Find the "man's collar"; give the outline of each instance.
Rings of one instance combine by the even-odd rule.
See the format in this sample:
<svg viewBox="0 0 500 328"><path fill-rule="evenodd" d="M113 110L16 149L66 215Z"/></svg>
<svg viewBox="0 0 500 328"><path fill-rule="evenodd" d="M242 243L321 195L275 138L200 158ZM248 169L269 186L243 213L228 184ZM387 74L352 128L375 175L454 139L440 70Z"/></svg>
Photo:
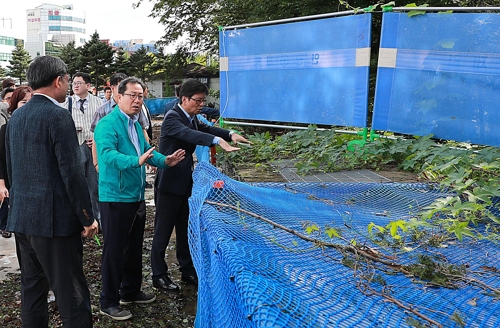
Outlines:
<svg viewBox="0 0 500 328"><path fill-rule="evenodd" d="M77 99L76 98L77 102L79 100L83 100L84 99L88 101L89 96L88 92L86 96L87 97L82 98L79 96L75 94L75 95Z"/></svg>
<svg viewBox="0 0 500 328"><path fill-rule="evenodd" d="M34 93L33 96L38 95L43 96L47 98L53 102L55 104L60 106L61 105L57 100L46 94L42 93Z"/></svg>
<svg viewBox="0 0 500 328"><path fill-rule="evenodd" d="M186 112L183 108L180 103L178 105L179 107L187 117L190 122L193 117Z"/></svg>
<svg viewBox="0 0 500 328"><path fill-rule="evenodd" d="M123 111L123 110L118 107L118 108L122 115L123 115L128 119L126 120L130 120L134 123L138 121L138 116L139 116L138 114L131 116L130 116Z"/></svg>

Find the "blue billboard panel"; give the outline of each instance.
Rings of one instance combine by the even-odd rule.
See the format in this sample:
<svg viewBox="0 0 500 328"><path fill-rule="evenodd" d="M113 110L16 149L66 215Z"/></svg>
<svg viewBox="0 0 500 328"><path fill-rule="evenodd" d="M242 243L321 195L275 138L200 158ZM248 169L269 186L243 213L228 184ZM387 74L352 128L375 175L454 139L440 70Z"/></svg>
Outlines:
<svg viewBox="0 0 500 328"><path fill-rule="evenodd" d="M270 121L366 127L368 94L368 81L370 58L371 26L371 14L340 17L242 29L224 30L220 32L221 115L227 118L248 119Z"/></svg>
<svg viewBox="0 0 500 328"><path fill-rule="evenodd" d="M461 13L451 14L428 14L410 17L405 13L384 13L383 20L372 128L376 129L420 136L432 134L437 138L495 146L500 146L500 137L496 130L500 117L500 14Z"/></svg>

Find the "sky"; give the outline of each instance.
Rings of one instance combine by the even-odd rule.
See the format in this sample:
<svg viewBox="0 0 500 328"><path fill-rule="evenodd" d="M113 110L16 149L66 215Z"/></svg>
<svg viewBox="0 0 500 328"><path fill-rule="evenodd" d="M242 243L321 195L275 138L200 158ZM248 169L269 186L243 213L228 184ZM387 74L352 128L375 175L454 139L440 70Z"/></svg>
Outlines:
<svg viewBox="0 0 500 328"><path fill-rule="evenodd" d="M157 19L148 17L154 5L148 0L144 0L138 9L132 9L132 4L138 1L130 0L86 0L82 1L66 0L18 0L7 5L2 6L0 13L0 18L12 18L12 26L16 33L16 36L26 39L26 10L34 8L45 3L58 5L69 4L73 4L74 10L82 10L86 12L87 32L90 36L96 29L101 39L122 40L139 39L143 39L144 43L148 43L153 40L159 40L164 33L163 25L159 24Z"/></svg>

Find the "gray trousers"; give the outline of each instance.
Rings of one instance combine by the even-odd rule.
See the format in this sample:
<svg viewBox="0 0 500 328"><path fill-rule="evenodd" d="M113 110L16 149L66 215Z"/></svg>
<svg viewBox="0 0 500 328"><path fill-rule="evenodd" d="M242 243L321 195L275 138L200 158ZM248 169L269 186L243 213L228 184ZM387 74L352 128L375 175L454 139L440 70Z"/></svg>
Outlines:
<svg viewBox="0 0 500 328"><path fill-rule="evenodd" d="M98 203L98 174L94 166L92 158L92 151L85 142L80 147L83 162L84 166L85 175L90 195L92 206L92 210L94 214L95 219L100 222L100 215Z"/></svg>

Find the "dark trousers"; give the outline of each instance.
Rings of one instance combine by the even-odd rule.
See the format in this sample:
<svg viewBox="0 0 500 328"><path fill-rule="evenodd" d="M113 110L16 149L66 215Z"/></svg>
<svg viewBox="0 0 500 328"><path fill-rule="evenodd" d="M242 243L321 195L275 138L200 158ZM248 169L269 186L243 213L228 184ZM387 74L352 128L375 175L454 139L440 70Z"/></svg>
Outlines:
<svg viewBox="0 0 500 328"><path fill-rule="evenodd" d="M27 235L20 233L15 233L16 240L19 244L20 257L18 256L21 269L21 313L22 327L48 327L49 319L47 297L50 288L54 293L64 327L92 327L92 316L89 289L83 271L82 261L83 253L82 239L79 233L72 236L51 238Z"/></svg>
<svg viewBox="0 0 500 328"><path fill-rule="evenodd" d="M112 307L118 306L120 298L132 298L141 290L142 276L142 254L143 238L145 223L145 201L130 203L106 202L100 202L101 220L103 237L104 241L101 272L102 272L102 290L100 294L100 305L102 309Z"/></svg>
<svg viewBox="0 0 500 328"><path fill-rule="evenodd" d="M4 198L4 200L0 208L0 230L6 230L6 227L8 218L9 204L9 198Z"/></svg>
<svg viewBox="0 0 500 328"><path fill-rule="evenodd" d="M96 220L100 222L100 215L98 201L98 175L93 163L92 154L92 149L88 147L85 141L80 147L80 149L84 166L84 170L90 195L93 213Z"/></svg>
<svg viewBox="0 0 500 328"><path fill-rule="evenodd" d="M189 210L188 199L190 195L181 196L166 192L155 187L155 195L156 213L154 227L154 234L151 253L151 263L154 280L167 276L168 268L165 259L165 254L174 226L176 233L176 255L183 275L196 275L189 249L188 238L188 226Z"/></svg>

